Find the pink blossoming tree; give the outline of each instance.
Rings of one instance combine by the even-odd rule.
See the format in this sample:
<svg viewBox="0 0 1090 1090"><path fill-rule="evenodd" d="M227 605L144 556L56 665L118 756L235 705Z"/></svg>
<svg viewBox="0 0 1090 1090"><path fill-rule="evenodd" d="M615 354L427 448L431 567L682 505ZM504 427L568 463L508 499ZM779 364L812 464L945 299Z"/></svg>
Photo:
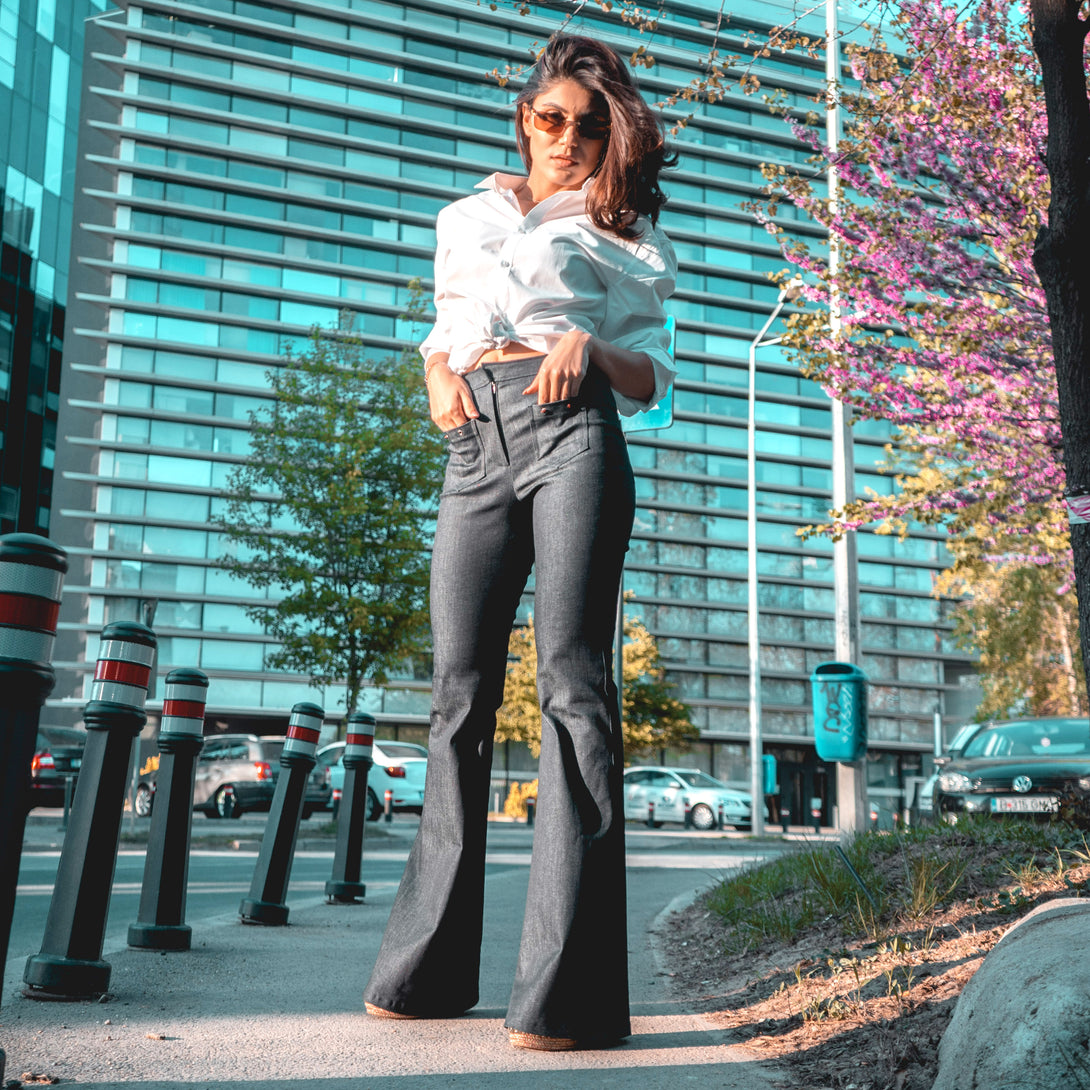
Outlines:
<svg viewBox="0 0 1090 1090"><path fill-rule="evenodd" d="M1075 614L1072 558L1063 495L1068 477L1049 308L1035 264L1035 246L1047 222L1050 180L1044 154L1048 132L1039 65L1024 13L1010 0L980 0L969 9L945 0L901 0L894 19L901 43L894 52L880 37L846 52L858 87L842 97L848 122L837 158L843 189L834 207L815 173L768 169L773 198L759 213L804 281L808 307L788 320L788 340L805 371L854 407L857 415L891 421L896 435L886 462L898 485L890 494L871 493L838 512L824 530L836 534L876 523L882 531L904 531L909 520L944 527L957 565L938 590L972 595L958 623L965 642L986 655L1000 630L995 618L1026 606L1019 569L1028 563L1039 569L1029 583L1051 585L1060 613ZM835 285L830 281L825 240L807 240L775 215L782 201L792 202L837 237L842 258ZM1030 674L1028 664L996 654L985 686L1007 695L1018 690L1011 677ZM813 147L819 172L828 162L817 117L791 119L796 134ZM1033 654L1066 660L1064 688L1075 693L1069 677L1083 669L1078 656L1045 642ZM834 290L841 309L842 329L835 337L827 317ZM1071 713L1086 704L1081 680ZM1027 690L1021 694L1033 706L1039 701Z"/></svg>

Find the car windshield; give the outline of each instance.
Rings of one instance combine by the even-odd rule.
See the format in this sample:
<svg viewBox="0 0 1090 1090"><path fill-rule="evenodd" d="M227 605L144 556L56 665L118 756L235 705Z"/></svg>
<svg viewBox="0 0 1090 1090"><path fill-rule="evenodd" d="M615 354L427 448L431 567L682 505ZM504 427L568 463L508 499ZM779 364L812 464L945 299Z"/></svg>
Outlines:
<svg viewBox="0 0 1090 1090"><path fill-rule="evenodd" d="M975 723L962 726L955 734L947 749L950 754L957 755L965 748L975 733L981 729L981 725Z"/></svg>
<svg viewBox="0 0 1090 1090"><path fill-rule="evenodd" d="M985 757L1051 756L1090 756L1090 722L1074 720L1041 720L997 725L984 729L970 741L963 754L964 758Z"/></svg>
<svg viewBox="0 0 1090 1090"><path fill-rule="evenodd" d="M384 755L389 758L423 758L427 757L427 751L423 747L409 743L398 743L380 740L379 744Z"/></svg>
<svg viewBox="0 0 1090 1090"><path fill-rule="evenodd" d="M87 736L85 731L71 728L44 726L38 729L37 747L42 748L47 745L60 746L84 746Z"/></svg>
<svg viewBox="0 0 1090 1090"><path fill-rule="evenodd" d="M341 759L343 755L345 747L344 743L334 743L316 754L316 759L318 764L325 766L332 766L338 763Z"/></svg>
<svg viewBox="0 0 1090 1090"><path fill-rule="evenodd" d="M695 788L716 789L720 790L724 789L725 785L705 773L695 770L678 770L676 774L681 778L690 786Z"/></svg>

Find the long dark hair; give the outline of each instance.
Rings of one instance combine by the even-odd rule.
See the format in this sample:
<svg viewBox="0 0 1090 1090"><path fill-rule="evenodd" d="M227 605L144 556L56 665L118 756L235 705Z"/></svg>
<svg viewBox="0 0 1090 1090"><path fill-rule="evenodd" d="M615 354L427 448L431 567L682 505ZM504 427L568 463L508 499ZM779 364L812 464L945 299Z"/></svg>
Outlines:
<svg viewBox="0 0 1090 1090"><path fill-rule="evenodd" d="M529 145L521 124L526 109L536 97L560 81L572 80L605 103L612 124L594 184L587 196L587 214L596 227L629 239L639 234L634 224L641 213L655 223L666 198L659 184L659 172L675 163L678 158L668 152L660 119L642 97L627 64L614 49L588 37L561 34L552 38L530 72L527 83L516 99L516 136L519 152L528 170L531 166Z"/></svg>

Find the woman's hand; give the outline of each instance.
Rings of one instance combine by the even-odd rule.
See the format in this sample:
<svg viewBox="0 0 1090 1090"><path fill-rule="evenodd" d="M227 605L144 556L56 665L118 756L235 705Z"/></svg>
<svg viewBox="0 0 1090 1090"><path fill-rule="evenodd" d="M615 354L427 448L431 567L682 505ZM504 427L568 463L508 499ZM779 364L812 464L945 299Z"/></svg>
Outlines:
<svg viewBox="0 0 1090 1090"><path fill-rule="evenodd" d="M463 377L451 371L444 357L433 364L429 358L427 373L427 383L431 419L444 432L459 427L479 415L469 386Z"/></svg>
<svg viewBox="0 0 1090 1090"><path fill-rule="evenodd" d="M523 391L524 395L536 394L538 403L543 404L564 400L577 394L589 366L592 335L581 330L572 330L564 334L552 350L545 357L533 382Z"/></svg>

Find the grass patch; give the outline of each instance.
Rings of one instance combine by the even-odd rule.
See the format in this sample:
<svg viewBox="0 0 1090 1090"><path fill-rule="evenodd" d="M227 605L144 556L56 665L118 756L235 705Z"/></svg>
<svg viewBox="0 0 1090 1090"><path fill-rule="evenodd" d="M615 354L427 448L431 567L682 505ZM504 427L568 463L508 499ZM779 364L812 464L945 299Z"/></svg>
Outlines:
<svg viewBox="0 0 1090 1090"><path fill-rule="evenodd" d="M849 867L834 846L810 845L724 880L707 895L705 905L727 925L726 952L739 954L769 940L788 943L819 921L839 920L843 935L874 941L923 920L952 899L971 899L987 887L1007 883L1002 900L1018 906L1026 889L1045 878L1062 874L1071 861L1085 860L1090 853L1083 835L1064 824L985 818L956 825L918 826L893 833L865 832L843 847Z"/></svg>
<svg viewBox="0 0 1090 1090"><path fill-rule="evenodd" d="M845 845L842 858L834 845L811 844L726 880L673 919L675 984L682 995L700 994L719 1027L735 1032L757 1055L776 1060L788 1069L783 1085L864 1090L931 1090L937 1070L939 1045L960 991L1013 922L1054 898L1090 895L1090 845L1082 829L1067 823L985 818L956 824L911 828L890 834L867 832Z"/></svg>

